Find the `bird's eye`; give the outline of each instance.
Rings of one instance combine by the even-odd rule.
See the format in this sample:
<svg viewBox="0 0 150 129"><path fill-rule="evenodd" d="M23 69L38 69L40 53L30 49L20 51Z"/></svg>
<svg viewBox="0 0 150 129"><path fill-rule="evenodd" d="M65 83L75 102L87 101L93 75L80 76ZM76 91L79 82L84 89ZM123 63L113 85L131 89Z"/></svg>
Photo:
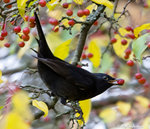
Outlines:
<svg viewBox="0 0 150 129"><path fill-rule="evenodd" d="M108 77L104 76L103 78L104 80L108 80Z"/></svg>

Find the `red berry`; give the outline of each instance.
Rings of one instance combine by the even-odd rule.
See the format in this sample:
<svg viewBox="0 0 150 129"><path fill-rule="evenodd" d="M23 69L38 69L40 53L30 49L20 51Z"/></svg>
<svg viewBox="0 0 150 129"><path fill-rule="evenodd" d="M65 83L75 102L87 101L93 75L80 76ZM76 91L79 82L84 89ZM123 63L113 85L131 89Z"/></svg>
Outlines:
<svg viewBox="0 0 150 129"><path fill-rule="evenodd" d="M125 59L129 59L129 55L125 54L124 57Z"/></svg>
<svg viewBox="0 0 150 129"><path fill-rule="evenodd" d="M59 125L59 129L66 129L66 125L63 123Z"/></svg>
<svg viewBox="0 0 150 129"><path fill-rule="evenodd" d="M86 59L87 58L86 54L83 53L81 56L82 59Z"/></svg>
<svg viewBox="0 0 150 129"><path fill-rule="evenodd" d="M118 34L118 30L114 30L114 34Z"/></svg>
<svg viewBox="0 0 150 129"><path fill-rule="evenodd" d="M66 14L69 16L73 15L73 11L69 9L69 10L66 11Z"/></svg>
<svg viewBox="0 0 150 129"><path fill-rule="evenodd" d="M29 18L29 22L35 22L35 17L33 16Z"/></svg>
<svg viewBox="0 0 150 129"><path fill-rule="evenodd" d="M8 5L6 6L9 10L12 6L12 4Z"/></svg>
<svg viewBox="0 0 150 129"><path fill-rule="evenodd" d="M127 43L127 40L123 39L122 41L121 39L121 44L124 45L128 44Z"/></svg>
<svg viewBox="0 0 150 129"><path fill-rule="evenodd" d="M147 33L150 33L150 29L149 30L148 28Z"/></svg>
<svg viewBox="0 0 150 129"><path fill-rule="evenodd" d="M13 30L15 33L19 33L21 31L21 27L19 26L17 26L13 28Z"/></svg>
<svg viewBox="0 0 150 129"><path fill-rule="evenodd" d="M112 38L110 42L112 43L112 44L116 42L118 40L116 38Z"/></svg>
<svg viewBox="0 0 150 129"><path fill-rule="evenodd" d="M89 9L84 9L83 11L84 15L88 16L90 13Z"/></svg>
<svg viewBox="0 0 150 129"><path fill-rule="evenodd" d="M124 28L128 31L132 31L133 33L133 28L131 26L127 26Z"/></svg>
<svg viewBox="0 0 150 129"><path fill-rule="evenodd" d="M13 25L15 24L15 20L14 20L10 22L12 26Z"/></svg>
<svg viewBox="0 0 150 129"><path fill-rule="evenodd" d="M4 46L8 48L10 47L10 43L5 43Z"/></svg>
<svg viewBox="0 0 150 129"><path fill-rule="evenodd" d="M89 49L88 48L87 44L86 47L85 45L83 49L85 50Z"/></svg>
<svg viewBox="0 0 150 129"><path fill-rule="evenodd" d="M26 15L25 17L25 21L28 21L29 18L30 17Z"/></svg>
<svg viewBox="0 0 150 129"><path fill-rule="evenodd" d="M31 38L27 35L22 35L22 39L25 41L27 41Z"/></svg>
<svg viewBox="0 0 150 129"><path fill-rule="evenodd" d="M55 32L58 32L59 31L59 27L55 27L55 26L51 29Z"/></svg>
<svg viewBox="0 0 150 129"><path fill-rule="evenodd" d="M150 84L147 82L142 86L145 88L150 88Z"/></svg>
<svg viewBox="0 0 150 129"><path fill-rule="evenodd" d="M138 80L138 81L140 84L144 84L146 81L147 80L143 77Z"/></svg>
<svg viewBox="0 0 150 129"><path fill-rule="evenodd" d="M40 0L39 3L39 4L41 7L45 7L46 5L46 1L44 0Z"/></svg>
<svg viewBox="0 0 150 129"><path fill-rule="evenodd" d="M30 33L30 29L27 27L26 26L23 30L23 32L26 36L27 35Z"/></svg>
<svg viewBox="0 0 150 129"><path fill-rule="evenodd" d="M16 86L13 90L13 92L17 92L21 90L20 87Z"/></svg>
<svg viewBox="0 0 150 129"><path fill-rule="evenodd" d="M3 38L0 34L0 41L4 40L4 36Z"/></svg>
<svg viewBox="0 0 150 129"><path fill-rule="evenodd" d="M92 52L91 54L90 52L87 56L88 58L92 58L93 56Z"/></svg>
<svg viewBox="0 0 150 129"><path fill-rule="evenodd" d="M58 20L53 18L50 18L49 21L49 23L55 26L59 24Z"/></svg>
<svg viewBox="0 0 150 129"><path fill-rule="evenodd" d="M24 42L20 42L18 45L20 46L18 47L24 47L25 45L25 43Z"/></svg>
<svg viewBox="0 0 150 129"><path fill-rule="evenodd" d="M135 63L131 60L127 61L127 63L128 66L133 66L134 64Z"/></svg>
<svg viewBox="0 0 150 129"><path fill-rule="evenodd" d="M34 28L35 27L35 23L34 22L30 22L29 26L30 28Z"/></svg>
<svg viewBox="0 0 150 129"><path fill-rule="evenodd" d="M135 35L133 34L126 34L125 37L133 39L135 39Z"/></svg>
<svg viewBox="0 0 150 129"><path fill-rule="evenodd" d="M117 80L118 85L123 85L125 81L122 79L118 79L120 80Z"/></svg>
<svg viewBox="0 0 150 129"><path fill-rule="evenodd" d="M84 11L82 10L78 10L77 15L78 17L82 17L84 15Z"/></svg>
<svg viewBox="0 0 150 129"><path fill-rule="evenodd" d="M68 8L69 4L67 3L63 3L62 7L63 5L63 8Z"/></svg>
<svg viewBox="0 0 150 129"><path fill-rule="evenodd" d="M42 119L46 122L48 122L52 119L48 116L47 116Z"/></svg>
<svg viewBox="0 0 150 129"><path fill-rule="evenodd" d="M129 48L128 47L125 51L126 56L127 55L130 55L131 53L131 49Z"/></svg>
<svg viewBox="0 0 150 129"><path fill-rule="evenodd" d="M7 32L6 30L2 30L1 33L1 34L2 37L6 37L8 33Z"/></svg>
<svg viewBox="0 0 150 129"><path fill-rule="evenodd" d="M81 68L81 65L78 64L77 67L80 68Z"/></svg>
<svg viewBox="0 0 150 129"><path fill-rule="evenodd" d="M96 21L92 24L96 26L98 25L98 21Z"/></svg>
<svg viewBox="0 0 150 129"><path fill-rule="evenodd" d="M147 45L148 48L150 48L150 41Z"/></svg>
<svg viewBox="0 0 150 129"><path fill-rule="evenodd" d="M147 3L144 3L144 8L148 8L149 7Z"/></svg>
<svg viewBox="0 0 150 129"><path fill-rule="evenodd" d="M75 24L75 21L73 20L69 20L68 23L71 27L72 26Z"/></svg>
<svg viewBox="0 0 150 129"><path fill-rule="evenodd" d="M142 78L142 74L140 73L136 73L135 76L136 79L138 79Z"/></svg>
<svg viewBox="0 0 150 129"><path fill-rule="evenodd" d="M3 0L4 3L9 3L11 1L9 0Z"/></svg>
<svg viewBox="0 0 150 129"><path fill-rule="evenodd" d="M148 104L148 108L150 108L150 104Z"/></svg>

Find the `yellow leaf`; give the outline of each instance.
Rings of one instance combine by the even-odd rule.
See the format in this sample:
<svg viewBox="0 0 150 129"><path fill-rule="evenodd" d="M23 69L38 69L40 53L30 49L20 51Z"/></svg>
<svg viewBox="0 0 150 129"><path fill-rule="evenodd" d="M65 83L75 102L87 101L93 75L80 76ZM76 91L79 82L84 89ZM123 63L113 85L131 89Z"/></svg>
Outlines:
<svg viewBox="0 0 150 129"><path fill-rule="evenodd" d="M44 116L45 118L48 114L48 108L46 104L42 101L33 100L32 103L32 105L36 107L45 113Z"/></svg>
<svg viewBox="0 0 150 129"><path fill-rule="evenodd" d="M149 102L149 101L146 97L140 96L136 96L135 99L140 105L146 108L148 108Z"/></svg>
<svg viewBox="0 0 150 129"><path fill-rule="evenodd" d="M25 117L23 118L30 120L32 119L32 114L29 107L29 101L30 103L28 95L26 92L22 91L17 91L19 92L16 92L12 98L13 110L17 112L19 114L23 116L21 117Z"/></svg>
<svg viewBox="0 0 150 129"><path fill-rule="evenodd" d="M111 9L113 9L114 5L108 0L90 0L98 4L101 4Z"/></svg>
<svg viewBox="0 0 150 129"><path fill-rule="evenodd" d="M97 5L93 4L91 4L87 7L85 8L88 9L91 13L92 11L92 10L97 8Z"/></svg>
<svg viewBox="0 0 150 129"><path fill-rule="evenodd" d="M29 101L28 94L24 91L20 91L22 90L18 91L12 96L12 105L10 109L6 112L0 120L0 128L3 129L29 129L31 128L29 124L33 118L32 114L29 107Z"/></svg>
<svg viewBox="0 0 150 129"><path fill-rule="evenodd" d="M119 101L118 103L117 101L117 107L119 110L123 115L127 115L131 108L131 104L126 102Z"/></svg>
<svg viewBox="0 0 150 129"><path fill-rule="evenodd" d="M150 23L146 23L148 24L144 24L140 26L135 28L134 31L135 38L136 37L138 37L139 33L144 30L146 29L150 29Z"/></svg>
<svg viewBox="0 0 150 129"><path fill-rule="evenodd" d="M86 99L88 100L79 101L79 104L82 110L83 114L83 118L86 124L87 120L88 121L91 110L91 100L90 99ZM82 120L78 120L78 122L81 126L83 124ZM78 117L78 114L77 115Z"/></svg>
<svg viewBox="0 0 150 129"><path fill-rule="evenodd" d="M23 19L24 17L25 12L26 2L29 0L17 0L17 4L19 12L19 14L20 14Z"/></svg>
<svg viewBox="0 0 150 129"><path fill-rule="evenodd" d="M26 42L25 41L25 45L22 49L21 47L17 54L18 58L22 58L22 56L26 53L27 49L28 51L33 40L33 36L30 36L30 40ZM18 40L21 41L20 37Z"/></svg>
<svg viewBox="0 0 150 129"><path fill-rule="evenodd" d="M128 43L126 45L122 45L121 42L121 41L123 38L119 36L121 35L116 34L115 37L117 40L118 41L113 44L113 48L114 50L117 55L118 56L122 58L123 59L124 59L124 55L125 51L128 47L131 40L126 38L123 39L126 39ZM124 35L128 33L124 28L120 28L119 31L122 36L126 36Z"/></svg>
<svg viewBox="0 0 150 129"><path fill-rule="evenodd" d="M0 83L3 83L3 80L1 79L2 75L2 71L0 69Z"/></svg>
<svg viewBox="0 0 150 129"><path fill-rule="evenodd" d="M49 47L54 54L55 49L62 43L62 39L60 37L59 33L56 33L52 31L53 32L51 32L46 35L46 39ZM52 41L52 39L53 39L53 40Z"/></svg>
<svg viewBox="0 0 150 129"><path fill-rule="evenodd" d="M72 0L77 4L82 5L83 4L83 0Z"/></svg>
<svg viewBox="0 0 150 129"><path fill-rule="evenodd" d="M98 67L100 65L101 57L101 52L99 48L96 43L97 43L96 40L91 40L91 43L90 41L88 49L89 53L92 53L93 55L92 59L91 57L90 60L93 64L94 67Z"/></svg>
<svg viewBox="0 0 150 129"><path fill-rule="evenodd" d="M49 1L46 5L48 7L49 11L54 10L55 7L59 4L59 0L53 0Z"/></svg>
<svg viewBox="0 0 150 129"><path fill-rule="evenodd" d="M116 112L114 109L110 108L105 108L107 109L102 110L99 115L99 117L101 117L104 121L109 123L110 122L114 121L116 118L117 113Z"/></svg>
<svg viewBox="0 0 150 129"><path fill-rule="evenodd" d="M11 112L6 116L5 127L4 129L30 129L30 127L28 123L27 124L23 118L22 120L22 117L16 112L13 111ZM22 108L24 108L23 106Z"/></svg>
<svg viewBox="0 0 150 129"><path fill-rule="evenodd" d="M61 22L61 24L65 26L65 27L69 27L68 20L69 19L63 19Z"/></svg>
<svg viewBox="0 0 150 129"><path fill-rule="evenodd" d="M57 47L54 52L54 55L59 58L63 60L68 57L69 53L69 46L71 42L72 39L70 39L66 41Z"/></svg>
<svg viewBox="0 0 150 129"><path fill-rule="evenodd" d="M141 127L143 128L141 129L149 129L150 125L150 117L146 117L143 122Z"/></svg>

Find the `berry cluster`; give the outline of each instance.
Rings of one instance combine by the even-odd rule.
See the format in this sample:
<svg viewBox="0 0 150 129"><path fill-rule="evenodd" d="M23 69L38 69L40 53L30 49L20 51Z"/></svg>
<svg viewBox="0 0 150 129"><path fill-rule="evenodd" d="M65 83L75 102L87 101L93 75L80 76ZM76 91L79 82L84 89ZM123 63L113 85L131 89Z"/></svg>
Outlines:
<svg viewBox="0 0 150 129"><path fill-rule="evenodd" d="M124 38L135 39L134 33L133 32L133 28L131 26L127 26L125 27L126 31L128 31L132 33L128 33L124 36L126 37ZM127 45L128 41L126 39L122 39L121 42L122 45ZM112 44L116 43L117 41L117 39L113 37L110 42ZM114 31L114 34L118 34L118 32L116 31Z"/></svg>
<svg viewBox="0 0 150 129"><path fill-rule="evenodd" d="M145 84L146 82L146 80L141 73L137 73L136 72L135 77L138 81L140 84Z"/></svg>
<svg viewBox="0 0 150 129"><path fill-rule="evenodd" d="M125 57L125 59L129 59L129 57L131 53L131 49L129 48L128 47L125 51L124 59Z"/></svg>
<svg viewBox="0 0 150 129"><path fill-rule="evenodd" d="M88 49L88 46L85 46L83 50L84 50L81 56L82 59L89 59L93 57L94 55L92 53L88 53L86 50Z"/></svg>
<svg viewBox="0 0 150 129"><path fill-rule="evenodd" d="M8 3L10 3L10 0L3 0L3 2L7 4ZM6 6L8 9L12 8L12 5L10 4Z"/></svg>
<svg viewBox="0 0 150 129"><path fill-rule="evenodd" d="M23 28L22 30L20 25L13 27L13 32L19 36L23 41L19 42L18 45L20 47L24 47L25 45L25 41L28 41L30 38L29 33L30 35L30 28L34 28L35 26L35 17L33 17L25 16L24 19L24 21L28 22L28 26L30 27L27 27ZM5 24L4 23L3 28L1 32L0 39L1 41L4 40L4 39L8 34L5 28ZM5 43L4 46L8 48L11 46L11 43ZM16 21L12 21L11 24L14 25L14 22Z"/></svg>

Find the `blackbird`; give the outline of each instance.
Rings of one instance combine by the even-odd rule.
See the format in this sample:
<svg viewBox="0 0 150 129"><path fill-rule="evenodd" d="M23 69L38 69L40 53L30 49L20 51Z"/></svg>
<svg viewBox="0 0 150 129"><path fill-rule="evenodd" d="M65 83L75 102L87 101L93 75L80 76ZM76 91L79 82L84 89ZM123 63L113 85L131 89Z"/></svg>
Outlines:
<svg viewBox="0 0 150 129"><path fill-rule="evenodd" d="M52 92L52 94L56 96L61 98L61 103L65 105L67 100L72 101L76 101L88 99L98 95L102 93L112 86L113 85L120 85L118 81L118 79L116 79L106 74L102 73L91 73L81 68L79 68L60 59L54 56L47 44L41 25L37 15L35 11L35 17L36 25L39 37L37 40L39 48L38 49L37 55L38 63L37 65L39 74L41 78L46 85Z"/></svg>

